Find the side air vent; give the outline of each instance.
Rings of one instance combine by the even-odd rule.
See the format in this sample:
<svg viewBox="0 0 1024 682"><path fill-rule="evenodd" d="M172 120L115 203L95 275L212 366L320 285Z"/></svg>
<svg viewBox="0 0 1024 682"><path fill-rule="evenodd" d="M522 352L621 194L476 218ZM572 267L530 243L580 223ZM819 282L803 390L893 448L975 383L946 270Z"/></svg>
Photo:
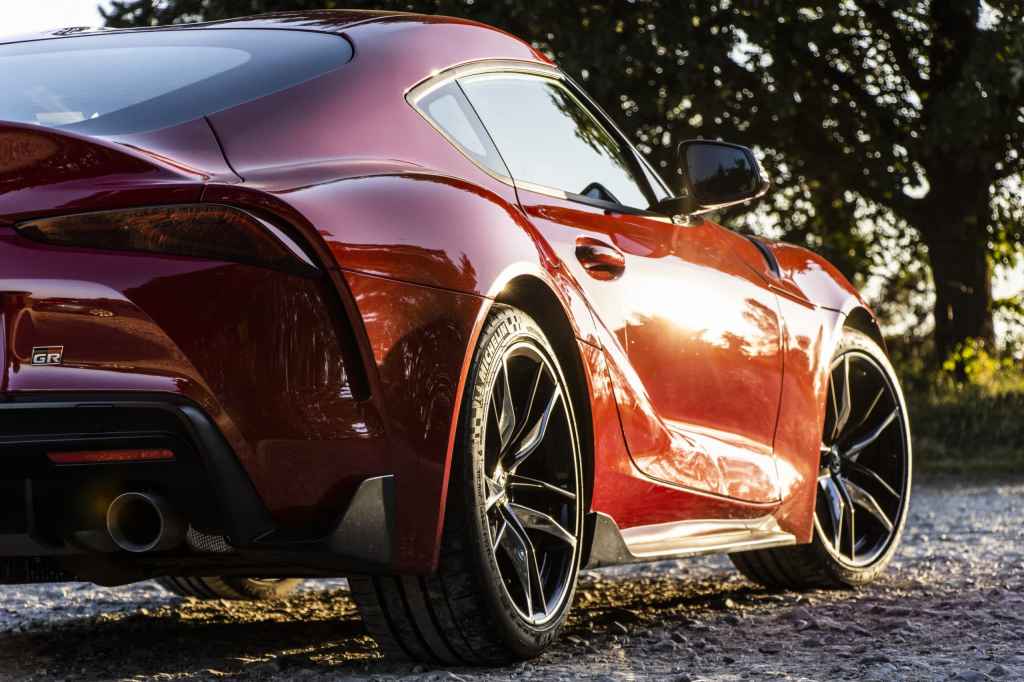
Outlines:
<svg viewBox="0 0 1024 682"><path fill-rule="evenodd" d="M748 236L747 238L756 246L761 253L769 267L769 268L776 276L781 277L781 270L778 262L773 252L764 242L757 238Z"/></svg>

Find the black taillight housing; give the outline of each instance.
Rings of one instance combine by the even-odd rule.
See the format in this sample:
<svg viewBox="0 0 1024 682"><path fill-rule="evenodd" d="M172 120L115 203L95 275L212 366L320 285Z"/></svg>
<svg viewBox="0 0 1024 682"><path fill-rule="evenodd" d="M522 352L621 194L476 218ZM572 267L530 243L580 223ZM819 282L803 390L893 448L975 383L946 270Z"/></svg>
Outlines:
<svg viewBox="0 0 1024 682"><path fill-rule="evenodd" d="M14 227L19 234L35 241L53 245L110 250L146 252L243 263L299 274L312 274L318 271L312 260L288 235L268 222L246 211L226 205L210 204L206 205L171 205L74 214L22 222Z"/></svg>

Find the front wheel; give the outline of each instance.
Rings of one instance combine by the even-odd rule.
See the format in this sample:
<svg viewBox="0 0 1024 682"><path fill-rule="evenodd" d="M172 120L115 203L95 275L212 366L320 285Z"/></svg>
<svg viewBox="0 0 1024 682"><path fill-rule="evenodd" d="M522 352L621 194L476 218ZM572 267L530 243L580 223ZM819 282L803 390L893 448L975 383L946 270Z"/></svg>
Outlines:
<svg viewBox="0 0 1024 682"><path fill-rule="evenodd" d="M905 402L893 369L880 346L864 334L846 329L832 360L827 397L825 426L821 442L813 541L808 545L755 551L731 555L734 564L747 577L766 586L795 589L819 587L855 587L872 582L885 568L896 553L907 516L911 489L912 459L909 424Z"/></svg>
<svg viewBox="0 0 1024 682"><path fill-rule="evenodd" d="M365 577L349 579L353 595L370 633L389 656L447 664L498 665L539 655L559 634L573 598L580 563L583 514L581 452L569 389L552 347L538 325L522 311L504 307L487 320L471 366L462 407L438 571L431 577Z"/></svg>

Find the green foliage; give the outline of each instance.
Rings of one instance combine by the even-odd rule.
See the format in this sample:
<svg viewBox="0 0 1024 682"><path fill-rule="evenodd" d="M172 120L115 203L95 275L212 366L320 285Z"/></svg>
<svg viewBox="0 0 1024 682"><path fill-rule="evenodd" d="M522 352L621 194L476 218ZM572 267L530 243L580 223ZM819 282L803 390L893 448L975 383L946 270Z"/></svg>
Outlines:
<svg viewBox="0 0 1024 682"><path fill-rule="evenodd" d="M940 386L953 382L954 387L959 388L966 386L978 389L989 395L1000 395L1013 392L1024 392L1024 371L1020 371L1020 360L1012 357L998 357L991 354L982 340L976 339L968 339L958 345L943 364L939 382Z"/></svg>
<svg viewBox="0 0 1024 682"><path fill-rule="evenodd" d="M1024 432L1024 393L1007 393L995 395L970 390L948 396L944 399L924 401L910 399L911 424L914 436L915 463L921 473L1020 474L1024 469Z"/></svg>
<svg viewBox="0 0 1024 682"><path fill-rule="evenodd" d="M997 356L990 353L983 341L972 339L960 344L938 370L930 369L921 356L928 354L928 349L899 345L890 348L903 384L910 414L915 447L915 463L919 470L930 473L1019 473L1024 471L1024 362L1009 356Z"/></svg>
<svg viewBox="0 0 1024 682"><path fill-rule="evenodd" d="M735 218L739 226L773 225L776 236L817 249L853 279L862 281L880 265L909 253L913 262L931 267L917 271L918 281L934 281L934 346L939 359L965 338L993 338L992 263L1015 263L1024 242L1024 209L1019 198L1024 165L1024 7L1018 0L845 0L821 3L780 3L763 0L651 0L570 3L548 0L115 0L105 15L110 26L132 26L223 18L280 10L344 7L419 11L463 16L493 24L533 42L579 79L662 170L674 168L674 148L680 140L693 137L724 138L759 148L777 188L756 214ZM895 255L879 244L907 244L911 250Z"/></svg>

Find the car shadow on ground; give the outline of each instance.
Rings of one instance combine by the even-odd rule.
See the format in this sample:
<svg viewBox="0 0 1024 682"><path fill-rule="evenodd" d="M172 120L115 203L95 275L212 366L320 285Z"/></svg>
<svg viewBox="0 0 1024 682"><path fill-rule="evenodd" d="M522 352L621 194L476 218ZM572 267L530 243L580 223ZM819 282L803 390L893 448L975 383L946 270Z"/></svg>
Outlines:
<svg viewBox="0 0 1024 682"><path fill-rule="evenodd" d="M71 676L77 679L128 678L138 676L268 676L298 674L400 675L422 671L423 667L385 663L374 641L366 635L353 603L344 589L305 592L287 600L270 603L180 600L153 607L59 620L56 624L26 624L22 630L0 634L0 669L17 677L34 674L49 677ZM584 639L592 646L639 626L673 620L672 614L695 611L709 613L720 611L759 592L755 588L732 581L701 580L681 591L677 580L650 578L605 578L598 574L584 576L564 638ZM559 644L551 654L560 658Z"/></svg>
<svg viewBox="0 0 1024 682"><path fill-rule="evenodd" d="M235 675L264 668L268 674L298 667L336 671L380 659L377 647L367 635L345 591L305 593L295 598L271 604L235 602L182 600L160 607L67 620L51 627L0 634L0 670L89 679L106 679L161 674L173 676L208 675Z"/></svg>
<svg viewBox="0 0 1024 682"><path fill-rule="evenodd" d="M721 556L584 573L564 636L537 661L498 669L445 669L384 663L374 642L365 633L342 581L314 581L289 600L267 603L179 600L148 583L107 590L84 584L3 588L0 599L0 679L210 679L224 677L278 681L305 678L413 678L428 680L591 679L614 680L858 679L959 680L1024 679L1024 661L1020 633L1024 625L1024 550L1020 506L1024 483L1016 479L985 485L954 482L920 486L899 558L872 586L853 591L770 592L743 580Z"/></svg>

